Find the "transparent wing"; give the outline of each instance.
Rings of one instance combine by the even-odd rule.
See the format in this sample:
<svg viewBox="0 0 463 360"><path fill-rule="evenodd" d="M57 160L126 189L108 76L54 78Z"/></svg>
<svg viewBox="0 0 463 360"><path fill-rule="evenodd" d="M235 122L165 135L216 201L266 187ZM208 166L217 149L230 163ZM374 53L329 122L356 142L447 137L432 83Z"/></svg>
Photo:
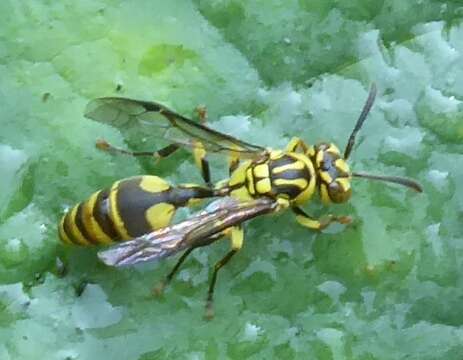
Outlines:
<svg viewBox="0 0 463 360"><path fill-rule="evenodd" d="M188 219L177 224L168 226L134 239L114 246L106 250L99 251L98 258L107 265L121 267L161 259L188 248L208 244L220 238L224 230L232 226L237 225L256 216L272 212L277 209L277 202L270 199L264 198L246 202L239 202L234 199L227 197L213 202L207 208Z"/></svg>
<svg viewBox="0 0 463 360"><path fill-rule="evenodd" d="M226 152L238 155L243 158L253 158L264 152L265 148L245 142L202 125L174 112L166 107L158 103L117 97L105 97L95 99L89 102L85 111L85 116L93 120L111 125L121 130L141 131L145 136L151 134L155 136L160 136L179 145L191 147L198 146L198 141L202 143L205 149L210 152Z"/></svg>

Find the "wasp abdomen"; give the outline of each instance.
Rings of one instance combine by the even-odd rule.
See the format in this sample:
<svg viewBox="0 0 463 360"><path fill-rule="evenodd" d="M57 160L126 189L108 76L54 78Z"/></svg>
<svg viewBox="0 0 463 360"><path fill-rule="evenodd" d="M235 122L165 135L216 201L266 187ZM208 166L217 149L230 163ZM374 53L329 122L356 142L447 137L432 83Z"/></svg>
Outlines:
<svg viewBox="0 0 463 360"><path fill-rule="evenodd" d="M156 176L137 176L115 182L109 190L103 190L94 194L87 200L75 206L63 216L59 226L60 239L64 242L79 245L94 245L107 244L117 241L129 240L168 225L174 215L177 208L187 205L192 201L213 196L213 190L195 185L186 185L173 187L166 181Z"/></svg>

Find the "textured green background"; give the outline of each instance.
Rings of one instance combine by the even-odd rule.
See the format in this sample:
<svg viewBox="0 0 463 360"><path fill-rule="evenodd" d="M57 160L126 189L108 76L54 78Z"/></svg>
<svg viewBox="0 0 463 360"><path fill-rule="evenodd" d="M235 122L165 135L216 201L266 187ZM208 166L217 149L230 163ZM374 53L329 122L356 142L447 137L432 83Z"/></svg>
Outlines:
<svg viewBox="0 0 463 360"><path fill-rule="evenodd" d="M0 9L0 359L244 359L463 359L463 144L463 23L463 10L456 1L380 0L329 1L325 0L95 1L3 0ZM113 94L162 101L188 116L198 104L207 105L213 127L265 146L283 147L293 134L310 141L333 141L343 147L372 82L376 81L380 94L360 137L351 164L355 170L417 177L426 191L420 195L398 187L356 180L352 202L329 209L335 213L352 215L356 220L350 227L333 227L320 234L299 227L289 214L256 220L248 225L246 247L220 275L216 296L216 319L209 323L202 319L209 267L228 249L225 242L197 252L162 299L152 299L151 289L174 261L122 270L108 268L97 262L94 250L67 248L57 242L55 225L64 209L119 178L152 171L174 182L201 181L186 151L153 167L151 163L99 153L94 147L96 137L104 137L121 146L146 149L153 137L127 144L116 130L84 118L81 113L90 98ZM69 265L66 277L58 277L55 262L58 255ZM216 180L223 171L223 158L213 157ZM326 211L315 202L309 206L314 215Z"/></svg>

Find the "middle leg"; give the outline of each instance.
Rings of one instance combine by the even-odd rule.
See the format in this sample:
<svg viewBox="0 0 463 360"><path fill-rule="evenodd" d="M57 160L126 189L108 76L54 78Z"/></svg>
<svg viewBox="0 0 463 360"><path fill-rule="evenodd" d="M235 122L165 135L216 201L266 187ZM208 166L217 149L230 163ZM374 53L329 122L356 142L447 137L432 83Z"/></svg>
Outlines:
<svg viewBox="0 0 463 360"><path fill-rule="evenodd" d="M202 241L199 245L191 247L184 251L184 252L181 256L177 261L175 265L169 273L165 276L164 280L160 282L160 284L155 287L154 290L155 295L161 295L166 287L168 286L174 277L177 273L184 262L194 249L201 247L206 246L216 241L226 234L224 232L212 236Z"/></svg>
<svg viewBox="0 0 463 360"><path fill-rule="evenodd" d="M285 149L286 151L291 152L301 152L305 154L312 155L313 151L313 147L306 144L303 140L298 137L293 137L288 144Z"/></svg>
<svg viewBox="0 0 463 360"><path fill-rule="evenodd" d="M154 291L155 295L160 296L163 292L165 288L169 285L171 281L182 265L186 259L190 254L196 247L191 247L186 250L181 256L178 260L174 267L172 269L165 277L154 289Z"/></svg>
<svg viewBox="0 0 463 360"><path fill-rule="evenodd" d="M210 282L206 302L206 311L205 315L206 319L212 319L214 315L213 306L213 296L216 283L217 279L218 271L227 264L234 255L242 248L244 239L244 233L243 229L241 225L231 228L231 250L220 260L214 265L214 268Z"/></svg>

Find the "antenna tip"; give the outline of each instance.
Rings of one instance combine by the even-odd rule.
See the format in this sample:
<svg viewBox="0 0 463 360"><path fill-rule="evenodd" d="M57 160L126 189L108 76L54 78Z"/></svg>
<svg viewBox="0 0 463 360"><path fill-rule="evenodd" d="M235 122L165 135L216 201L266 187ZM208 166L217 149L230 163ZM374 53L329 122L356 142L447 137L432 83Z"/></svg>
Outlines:
<svg viewBox="0 0 463 360"><path fill-rule="evenodd" d="M424 191L422 187L419 183L415 182L413 189L419 193L423 193L423 191Z"/></svg>

